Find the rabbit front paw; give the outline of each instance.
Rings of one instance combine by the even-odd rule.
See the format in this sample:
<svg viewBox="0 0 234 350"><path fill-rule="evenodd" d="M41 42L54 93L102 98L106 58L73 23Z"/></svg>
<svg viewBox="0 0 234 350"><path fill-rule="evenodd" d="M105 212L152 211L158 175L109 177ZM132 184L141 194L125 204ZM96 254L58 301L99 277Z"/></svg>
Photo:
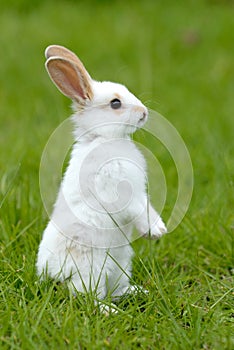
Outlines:
<svg viewBox="0 0 234 350"><path fill-rule="evenodd" d="M160 217L158 217L150 227L148 231L142 235L143 237L153 239L157 239L161 237L163 235L167 233L167 229L164 223Z"/></svg>

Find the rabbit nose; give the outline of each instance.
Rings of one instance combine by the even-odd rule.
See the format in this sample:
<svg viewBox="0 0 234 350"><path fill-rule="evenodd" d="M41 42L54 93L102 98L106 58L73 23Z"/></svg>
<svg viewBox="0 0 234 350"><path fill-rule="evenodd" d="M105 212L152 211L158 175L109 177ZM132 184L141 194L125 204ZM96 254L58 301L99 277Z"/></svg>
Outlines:
<svg viewBox="0 0 234 350"><path fill-rule="evenodd" d="M136 116L140 119L137 120L142 121L143 121L147 119L148 114L148 110L144 107L140 106L135 106L133 109L134 112L137 112L138 115Z"/></svg>
<svg viewBox="0 0 234 350"><path fill-rule="evenodd" d="M146 118L148 113L146 112L148 111L143 111L142 116L140 119L140 121L144 121Z"/></svg>

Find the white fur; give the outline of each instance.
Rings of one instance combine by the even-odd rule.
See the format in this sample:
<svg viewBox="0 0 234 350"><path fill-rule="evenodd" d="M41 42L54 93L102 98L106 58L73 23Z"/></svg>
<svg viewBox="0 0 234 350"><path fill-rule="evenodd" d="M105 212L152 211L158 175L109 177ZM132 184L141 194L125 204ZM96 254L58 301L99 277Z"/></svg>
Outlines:
<svg viewBox="0 0 234 350"><path fill-rule="evenodd" d="M129 290L129 276L131 276L131 260L133 253L130 243L132 231L134 225L142 236L146 236L150 233L151 238L157 238L166 233L166 229L160 217L148 202L146 190L146 164L143 156L129 137L135 130L143 125L147 118L147 109L141 102L122 85L109 82L97 82L91 79L89 83L93 93L92 99L87 99L83 105L73 100L74 113L72 120L75 126L75 142L72 152L70 162L63 178L53 212L40 244L37 262L37 273L42 276L46 274L61 281L68 280L73 289L83 292L94 290L99 298L104 298L107 293L112 293L113 298L121 295ZM113 110L109 102L120 95L122 106L120 110ZM141 120L144 113L146 118Z"/></svg>

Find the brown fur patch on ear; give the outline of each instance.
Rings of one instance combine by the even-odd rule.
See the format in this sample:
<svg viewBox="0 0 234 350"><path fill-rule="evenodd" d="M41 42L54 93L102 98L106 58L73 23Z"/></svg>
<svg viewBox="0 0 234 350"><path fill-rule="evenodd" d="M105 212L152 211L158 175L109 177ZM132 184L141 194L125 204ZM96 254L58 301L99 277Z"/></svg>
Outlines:
<svg viewBox="0 0 234 350"><path fill-rule="evenodd" d="M92 100L93 96L93 92L90 85L86 86L86 95L89 100Z"/></svg>
<svg viewBox="0 0 234 350"><path fill-rule="evenodd" d="M81 63L81 62L75 53L64 47L59 45L51 45L47 47L45 51L45 56L47 59L51 57L58 57L65 58L71 61Z"/></svg>

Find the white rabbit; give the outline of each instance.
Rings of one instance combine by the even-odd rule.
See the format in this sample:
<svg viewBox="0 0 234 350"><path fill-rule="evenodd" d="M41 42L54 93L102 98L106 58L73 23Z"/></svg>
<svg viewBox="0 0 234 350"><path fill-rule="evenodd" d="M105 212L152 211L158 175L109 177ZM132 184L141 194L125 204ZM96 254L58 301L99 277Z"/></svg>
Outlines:
<svg viewBox="0 0 234 350"><path fill-rule="evenodd" d="M132 141L130 136L146 122L148 114L147 108L131 93L122 85L110 82L98 82L92 79L76 55L64 47L53 45L46 48L46 67L52 80L61 92L73 101L74 114L72 118L75 128L75 142L68 167L63 178L50 220L44 232L39 249L37 263L37 271L40 276L48 275L53 278L63 281L67 280L74 290L85 292L90 290L94 291L99 299L104 299L108 292L115 298L122 295L131 289L129 281L131 274L131 260L133 253L130 243L134 225L141 236L149 236L153 238L158 238L166 232L166 227L157 213L148 201L148 196L146 190L146 164L143 156Z"/></svg>

